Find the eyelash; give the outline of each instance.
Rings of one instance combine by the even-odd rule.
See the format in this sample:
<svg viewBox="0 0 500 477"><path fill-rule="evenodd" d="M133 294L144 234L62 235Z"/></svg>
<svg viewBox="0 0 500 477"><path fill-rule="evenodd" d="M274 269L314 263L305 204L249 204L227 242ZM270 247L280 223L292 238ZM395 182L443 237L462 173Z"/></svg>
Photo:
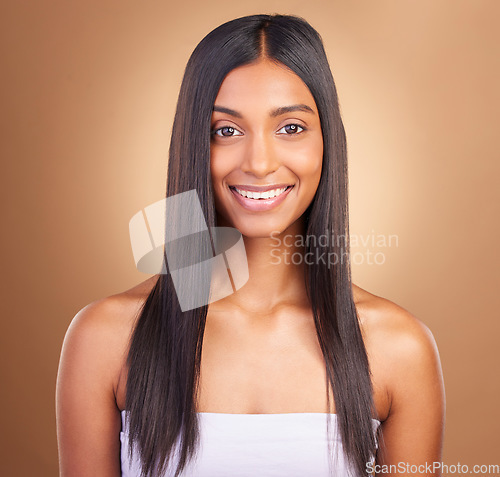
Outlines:
<svg viewBox="0 0 500 477"><path fill-rule="evenodd" d="M236 130L238 130L237 129L231 126L223 126L221 127L216 129L212 131L211 132L211 136L216 136L222 138L226 138L237 137L240 135L234 136L223 136L216 134L219 131L223 129L230 128ZM284 133L286 134L284 135L291 136L298 135L302 133L307 130L307 128L301 125L295 123L291 123L283 126L280 130L284 128L292 125L302 129L302 131L291 134Z"/></svg>

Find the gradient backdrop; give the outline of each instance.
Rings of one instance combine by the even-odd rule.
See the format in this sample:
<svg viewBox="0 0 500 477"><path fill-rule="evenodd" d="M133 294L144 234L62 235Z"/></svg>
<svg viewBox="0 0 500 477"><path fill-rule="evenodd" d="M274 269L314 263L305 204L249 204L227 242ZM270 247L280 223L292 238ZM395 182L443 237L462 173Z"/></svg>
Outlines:
<svg viewBox="0 0 500 477"><path fill-rule="evenodd" d="M476 0L389 0L201 2L133 1L20 1L3 2L0 23L1 72L2 284L0 346L1 387L0 472L2 476L54 476L58 473L54 405L55 382L61 343L72 317L87 303L129 288L148 277L135 270L128 234L128 220L143 207L163 197L167 151L177 95L186 62L197 43L213 28L235 17L258 13L289 13L304 16L322 35L339 93L350 153L351 232L363 240L396 234L398 243L360 246L353 272L356 284L406 307L432 329L440 350L447 395L447 418L444 463L499 464L500 384L498 258L499 181L498 126L499 93L499 2ZM369 263L369 253L378 253L379 264Z"/></svg>

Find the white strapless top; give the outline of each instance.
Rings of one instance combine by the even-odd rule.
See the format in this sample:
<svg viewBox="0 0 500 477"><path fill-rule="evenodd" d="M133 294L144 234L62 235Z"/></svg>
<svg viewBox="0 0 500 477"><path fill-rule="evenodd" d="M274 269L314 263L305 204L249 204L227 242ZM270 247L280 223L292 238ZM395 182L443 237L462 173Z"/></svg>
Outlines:
<svg viewBox="0 0 500 477"><path fill-rule="evenodd" d="M181 475L185 477L314 477L347 476L348 467L343 451L335 413L331 414L330 431L330 439L327 439L327 413L244 414L212 413L198 413L200 421L200 446L198 452ZM128 425L126 411L122 411L121 454L121 477L140 477L140 469L138 453L134 452L132 461L129 457ZM380 425L380 420L372 419L374 433ZM162 477L172 477L175 471L171 470ZM328 449L328 441L330 441L331 455Z"/></svg>

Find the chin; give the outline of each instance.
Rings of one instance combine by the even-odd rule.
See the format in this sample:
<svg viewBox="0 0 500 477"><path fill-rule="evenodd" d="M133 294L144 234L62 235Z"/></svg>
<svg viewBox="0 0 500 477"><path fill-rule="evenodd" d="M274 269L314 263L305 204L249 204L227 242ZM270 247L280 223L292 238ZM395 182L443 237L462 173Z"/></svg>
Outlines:
<svg viewBox="0 0 500 477"><path fill-rule="evenodd" d="M246 231L240 230L240 231L245 238L254 239L268 239L272 237L280 234L281 232L280 230L272 229L274 230L267 229L269 230L256 230L255 229Z"/></svg>
<svg viewBox="0 0 500 477"><path fill-rule="evenodd" d="M234 227L245 237L250 238L270 238L274 234L280 233L286 230L290 224L288 222L271 217L253 216L255 217L240 217L230 220L224 219L218 223L219 226Z"/></svg>

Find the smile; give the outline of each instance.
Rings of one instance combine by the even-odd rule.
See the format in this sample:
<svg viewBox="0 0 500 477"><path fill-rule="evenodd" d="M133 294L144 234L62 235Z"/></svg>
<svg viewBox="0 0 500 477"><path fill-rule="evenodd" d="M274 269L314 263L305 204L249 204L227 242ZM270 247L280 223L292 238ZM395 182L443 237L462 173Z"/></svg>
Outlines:
<svg viewBox="0 0 500 477"><path fill-rule="evenodd" d="M260 192L250 191L242 189L238 189L237 187L233 187L235 191L242 196L247 198L259 200L272 198L278 196L284 192L288 188L286 187L269 190L270 191Z"/></svg>
<svg viewBox="0 0 500 477"><path fill-rule="evenodd" d="M275 186L266 186L262 187L252 186L228 186L237 202L245 209L253 211L264 211L269 210L277 206L283 201L293 188L293 185L280 184Z"/></svg>

